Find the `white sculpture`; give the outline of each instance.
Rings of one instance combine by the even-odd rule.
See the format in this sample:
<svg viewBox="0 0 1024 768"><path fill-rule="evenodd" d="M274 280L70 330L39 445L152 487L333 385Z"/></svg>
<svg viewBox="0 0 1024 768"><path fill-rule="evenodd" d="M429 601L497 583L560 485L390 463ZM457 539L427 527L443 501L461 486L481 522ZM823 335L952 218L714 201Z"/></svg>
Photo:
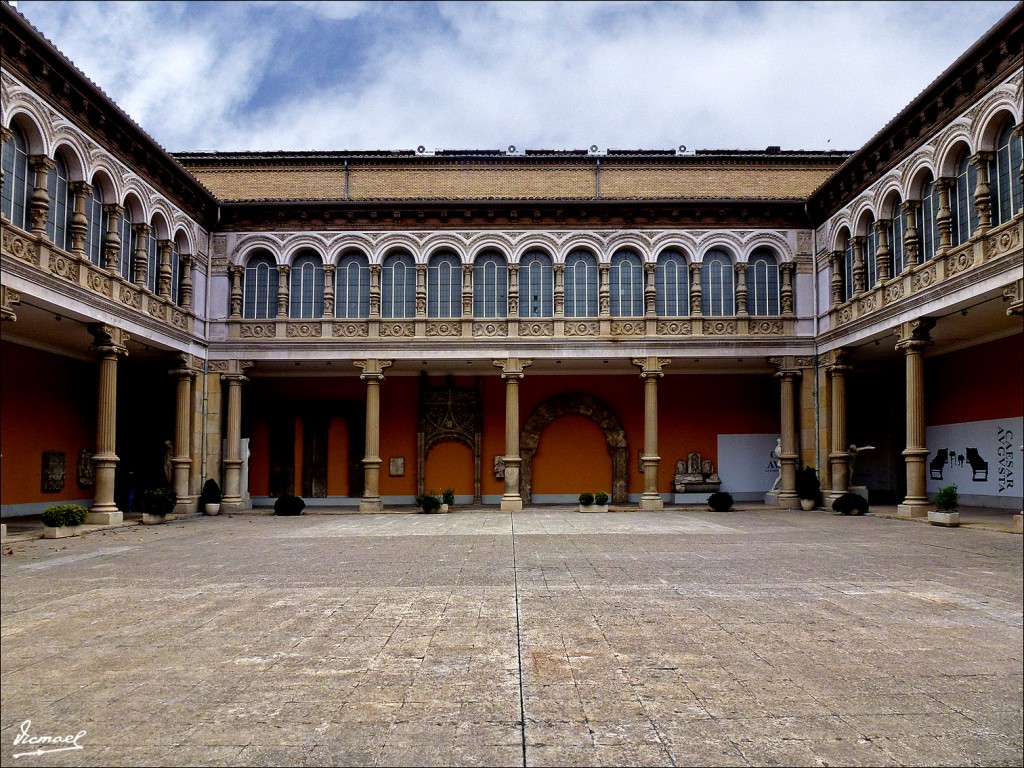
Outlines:
<svg viewBox="0 0 1024 768"><path fill-rule="evenodd" d="M773 455L778 465L778 474L770 490L774 491L778 489L781 481L782 470L781 459L782 446L781 437L777 441L776 446L773 452Z"/></svg>
<svg viewBox="0 0 1024 768"><path fill-rule="evenodd" d="M865 451L874 450L876 446L868 445L859 447L854 444L850 444L848 450L849 454L848 467L848 487L852 487L853 483L855 463L858 454Z"/></svg>

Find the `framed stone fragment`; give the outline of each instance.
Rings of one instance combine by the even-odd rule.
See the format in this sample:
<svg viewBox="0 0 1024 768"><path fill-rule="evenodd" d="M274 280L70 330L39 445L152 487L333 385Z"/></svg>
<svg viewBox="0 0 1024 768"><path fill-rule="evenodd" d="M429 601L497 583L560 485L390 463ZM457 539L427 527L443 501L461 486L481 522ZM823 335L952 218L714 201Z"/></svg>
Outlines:
<svg viewBox="0 0 1024 768"><path fill-rule="evenodd" d="M405 466L404 457L391 457L389 463L389 472L391 477L403 477L405 473Z"/></svg>
<svg viewBox="0 0 1024 768"><path fill-rule="evenodd" d="M41 491L46 492L57 492L63 490L65 482L66 457L64 452L44 451L42 455L42 476Z"/></svg>
<svg viewBox="0 0 1024 768"><path fill-rule="evenodd" d="M80 488L92 488L95 484L95 466L93 460L93 454L87 449L84 448L79 451L78 455L76 473L77 479L77 483Z"/></svg>

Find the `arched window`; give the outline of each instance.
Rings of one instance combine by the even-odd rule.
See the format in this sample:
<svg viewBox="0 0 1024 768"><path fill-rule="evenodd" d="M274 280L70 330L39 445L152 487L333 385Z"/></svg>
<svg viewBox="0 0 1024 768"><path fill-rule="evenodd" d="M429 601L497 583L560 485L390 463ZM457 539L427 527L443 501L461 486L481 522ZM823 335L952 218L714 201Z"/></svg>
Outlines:
<svg viewBox="0 0 1024 768"><path fill-rule="evenodd" d="M274 258L268 252L260 252L250 257L245 267L243 293L243 316L247 318L266 319L275 317L277 312L277 296L279 285L279 275Z"/></svg>
<svg viewBox="0 0 1024 768"><path fill-rule="evenodd" d="M731 260L725 252L720 250L711 250L704 256L701 274L701 281L703 301L703 314L710 316L730 316L735 314L734 294L735 274Z"/></svg>
<svg viewBox="0 0 1024 768"><path fill-rule="evenodd" d="M385 318L415 318L416 271L413 259L409 254L401 252L389 256L385 261L382 268L381 305L381 315Z"/></svg>
<svg viewBox="0 0 1024 768"><path fill-rule="evenodd" d="M69 169L59 153L55 158L55 166L47 173L47 190L50 201L46 230L51 240L56 247L66 250L70 250L72 240L71 235L70 218L73 213L73 195L70 190Z"/></svg>
<svg viewBox="0 0 1024 768"><path fill-rule="evenodd" d="M977 226L977 213L974 203L974 195L976 187L976 170L970 163L966 152L958 164L954 187L950 196L952 222L951 243L954 247L968 241Z"/></svg>
<svg viewBox="0 0 1024 768"><path fill-rule="evenodd" d="M441 252L432 256L428 262L427 279L427 316L433 318L452 318L461 317L462 268L458 258L453 252Z"/></svg>
<svg viewBox="0 0 1024 768"><path fill-rule="evenodd" d="M10 140L3 142L2 155L3 181L1 201L3 215L16 227L27 230L27 217L32 191L32 185L29 171L27 141L21 129L16 125L11 125L10 129L12 136Z"/></svg>
<svg viewBox="0 0 1024 768"><path fill-rule="evenodd" d="M300 254L294 261L290 271L289 300L289 318L319 318L323 317L324 272L320 256L316 253L307 251Z"/></svg>
<svg viewBox="0 0 1024 768"><path fill-rule="evenodd" d="M995 227L1008 222L1015 215L1021 211L1024 200L1024 190L1021 177L1022 153L1022 135L1015 132L1015 126L1009 121L999 135L995 153L989 167L989 176L992 193L992 222Z"/></svg>
<svg viewBox="0 0 1024 768"><path fill-rule="evenodd" d="M644 316L643 266L640 257L632 251L620 250L613 255L609 272L610 294L610 312L612 316L621 317Z"/></svg>
<svg viewBox="0 0 1024 768"><path fill-rule="evenodd" d="M156 294L158 289L158 278L160 262L160 251L158 241L156 235L157 230L155 220L152 220L150 225L146 240L147 262L147 278L146 285L150 292Z"/></svg>
<svg viewBox="0 0 1024 768"><path fill-rule="evenodd" d="M904 241L906 230L906 213L901 205L894 203L893 216L887 226L887 233L891 256L891 266L890 275L894 277L902 273L906 266L905 245Z"/></svg>
<svg viewBox="0 0 1024 768"><path fill-rule="evenodd" d="M118 267L121 277L127 281L131 281L133 276L133 267L134 253L138 246L138 240L129 211L126 207L120 219L119 232L121 242Z"/></svg>
<svg viewBox="0 0 1024 768"><path fill-rule="evenodd" d="M780 294L779 271L777 260L773 252L767 248L758 248L752 253L747 265L747 287L748 295L747 304L749 314L757 316L776 316L780 314Z"/></svg>
<svg viewBox="0 0 1024 768"><path fill-rule="evenodd" d="M843 265L843 301L849 300L854 294L854 265L855 259L853 238L848 236L844 250Z"/></svg>
<svg viewBox="0 0 1024 768"><path fill-rule="evenodd" d="M865 240L863 257L866 270L866 286L869 289L875 286L878 280L879 271L876 257L879 241L879 234L870 220L867 227L867 233Z"/></svg>
<svg viewBox="0 0 1024 768"><path fill-rule="evenodd" d="M919 227L919 235L921 243L921 257L923 263L936 255L939 237L937 222L937 215L939 207L939 197L933 181L929 180L925 185L922 192L921 207L921 219Z"/></svg>
<svg viewBox="0 0 1024 768"><path fill-rule="evenodd" d="M674 250L666 250L660 254L655 270L656 315L666 317L680 317L689 315L689 272L686 260L682 253Z"/></svg>
<svg viewBox="0 0 1024 768"><path fill-rule="evenodd" d="M87 221L84 247L87 258L94 264L100 267L103 263L103 245L104 237L108 224L108 216L103 209L102 191L98 186L94 186L92 192L86 196L85 205L85 213Z"/></svg>
<svg viewBox="0 0 1024 768"><path fill-rule="evenodd" d="M596 317L598 313L598 269L594 256L584 251L574 251L566 258L564 274L564 317Z"/></svg>
<svg viewBox="0 0 1024 768"><path fill-rule="evenodd" d="M520 317L539 318L553 317L553 269L551 260L548 255L540 251L530 251L523 256L520 262L519 283L520 307L519 311Z"/></svg>
<svg viewBox="0 0 1024 768"><path fill-rule="evenodd" d="M503 256L497 253L486 253L475 258L473 273L473 317L503 318L508 316L508 271L507 264Z"/></svg>
<svg viewBox="0 0 1024 768"><path fill-rule="evenodd" d="M353 319L369 317L370 271L366 257L360 253L354 252L341 257L336 270L335 317Z"/></svg>

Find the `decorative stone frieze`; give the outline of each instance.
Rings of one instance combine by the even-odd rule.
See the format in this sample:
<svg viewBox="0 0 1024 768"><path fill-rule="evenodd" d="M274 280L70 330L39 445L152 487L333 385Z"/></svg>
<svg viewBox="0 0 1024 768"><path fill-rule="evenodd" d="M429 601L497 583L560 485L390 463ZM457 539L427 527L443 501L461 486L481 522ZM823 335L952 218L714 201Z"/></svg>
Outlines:
<svg viewBox="0 0 1024 768"><path fill-rule="evenodd" d="M600 323L597 321L584 321L566 320L564 326L564 335L573 337L584 336L598 336L600 333Z"/></svg>
<svg viewBox="0 0 1024 768"><path fill-rule="evenodd" d="M702 333L709 336L726 335L735 335L737 332L737 321L733 319L727 320L718 320L706 319L702 321Z"/></svg>
<svg viewBox="0 0 1024 768"><path fill-rule="evenodd" d="M379 328L379 333L380 337L411 338L415 336L415 326L413 322L409 321L381 321Z"/></svg>
<svg viewBox="0 0 1024 768"><path fill-rule="evenodd" d="M508 330L508 324L504 321L478 321L473 323L473 336L489 338L507 336Z"/></svg>
<svg viewBox="0 0 1024 768"><path fill-rule="evenodd" d="M316 320L309 322L290 322L286 324L286 337L291 338L320 338L322 335L322 324Z"/></svg>
<svg viewBox="0 0 1024 768"><path fill-rule="evenodd" d="M241 338L276 338L276 324L272 323L242 323L239 327L239 334Z"/></svg>
<svg viewBox="0 0 1024 768"><path fill-rule="evenodd" d="M335 338L347 338L364 337L368 336L369 330L368 322L362 322L336 322L332 323L332 336Z"/></svg>
<svg viewBox="0 0 1024 768"><path fill-rule="evenodd" d="M87 287L93 291L103 296L110 298L112 295L112 281L110 277L94 269L87 269L86 282Z"/></svg>
<svg viewBox="0 0 1024 768"><path fill-rule="evenodd" d="M784 324L782 320L778 319L752 319L747 320L747 332L752 335L782 335L784 332Z"/></svg>
<svg viewBox="0 0 1024 768"><path fill-rule="evenodd" d="M79 280L79 263L73 257L61 255L58 251L51 251L49 261L49 271L55 275L77 283Z"/></svg>
<svg viewBox="0 0 1024 768"><path fill-rule="evenodd" d="M2 247L3 253L8 254L17 259L37 267L40 265L38 248L22 236L18 234L10 227L4 226L2 230Z"/></svg>
<svg viewBox="0 0 1024 768"><path fill-rule="evenodd" d="M426 335L429 337L458 337L462 335L462 324L460 319L453 319L449 321L431 321L426 324Z"/></svg>
<svg viewBox="0 0 1024 768"><path fill-rule="evenodd" d="M613 320L611 324L611 333L615 336L642 336L646 335L646 321L642 319L634 320Z"/></svg>
<svg viewBox="0 0 1024 768"><path fill-rule="evenodd" d="M554 321L550 320L520 320L518 332L519 336L524 337L549 337L554 335Z"/></svg>
<svg viewBox="0 0 1024 768"><path fill-rule="evenodd" d="M658 321L656 328L658 336L671 335L692 335L692 322L689 320L668 320L666 321Z"/></svg>

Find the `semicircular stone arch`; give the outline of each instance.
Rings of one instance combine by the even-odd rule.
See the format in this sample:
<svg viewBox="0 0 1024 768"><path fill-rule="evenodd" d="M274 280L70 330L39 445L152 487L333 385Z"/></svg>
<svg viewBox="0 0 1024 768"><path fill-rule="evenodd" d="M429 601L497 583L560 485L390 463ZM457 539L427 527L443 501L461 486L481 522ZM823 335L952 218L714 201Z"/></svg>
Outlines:
<svg viewBox="0 0 1024 768"><path fill-rule="evenodd" d="M577 415L593 420L604 433L609 453L612 459L612 487L611 500L615 503L625 503L628 499L627 471L628 461L628 449L625 429L615 412L604 402L590 395L579 393L568 393L555 396L541 403L531 414L522 427L520 438L520 455L522 460L520 482L520 492L525 504L532 502L532 461L537 450L542 432L553 421L565 415Z"/></svg>

